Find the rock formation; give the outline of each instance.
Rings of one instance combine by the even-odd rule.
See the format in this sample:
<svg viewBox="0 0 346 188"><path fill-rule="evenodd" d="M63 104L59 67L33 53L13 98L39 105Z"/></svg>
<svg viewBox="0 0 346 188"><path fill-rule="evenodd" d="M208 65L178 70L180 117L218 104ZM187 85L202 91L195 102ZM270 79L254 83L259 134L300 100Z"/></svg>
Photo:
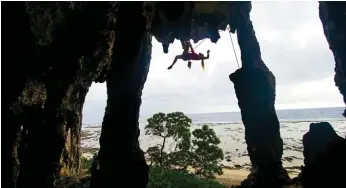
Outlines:
<svg viewBox="0 0 346 188"><path fill-rule="evenodd" d="M4 39L2 45L6 46L3 52L3 60L6 70L12 70L11 76L16 78L10 85L5 88L7 95L4 102L7 107L5 128L6 136L5 161L13 161L10 155L13 151L17 132L21 126L28 130L25 146L20 145L20 170L18 180L15 176L5 179L6 187L13 187L17 180L17 187L53 187L55 178L59 174L60 160L70 172L78 173L79 169L80 147L79 149L82 109L86 94L92 82L100 78L110 62L109 48L111 48L114 35L107 29L109 20L108 11L110 7L109 3L105 2L92 3L88 2L8 2L2 4L4 9L3 15L8 18L3 24ZM6 163L4 174L13 174L13 163Z"/></svg>
<svg viewBox="0 0 346 188"><path fill-rule="evenodd" d="M238 104L241 110L242 119L245 127L245 139L248 146L247 148L253 168L257 170L254 185L261 187L279 187L284 184L283 179L290 179L287 174L283 169L281 159L283 152L283 142L280 136L279 123L275 110L275 78L263 62L261 56L260 47L258 42L250 18L251 2L230 2L229 5L231 21L231 32L237 32L238 41L241 51L242 68L239 69L234 73L230 75L230 79L234 84L236 95L238 99ZM284 175L284 178L279 176Z"/></svg>
<svg viewBox="0 0 346 188"><path fill-rule="evenodd" d="M182 40L193 40L195 43L202 39L209 38L212 42L216 43L220 37L218 30L225 30L229 21L228 6L227 2L210 2L158 2L155 17L153 18L152 29L153 34L158 41L162 43L164 53L168 53L169 43L173 43L175 39Z"/></svg>
<svg viewBox="0 0 346 188"><path fill-rule="evenodd" d="M335 61L335 76L334 78L335 84L338 88L340 92L343 96L344 103L346 104L346 21L345 23L346 17L346 2L335 2L319 1L319 14L323 27L324 33L327 39L330 48L334 55ZM346 108L343 114L346 118Z"/></svg>
<svg viewBox="0 0 346 188"><path fill-rule="evenodd" d="M62 167L67 176L78 173L80 168L80 136L83 104L91 82L107 82L107 105L102 127L99 156L99 169L97 177L93 177L92 187L103 187L107 184L115 187L131 176L134 181L125 181L129 187L146 187L148 179L148 168L138 142L139 131L138 120L142 91L149 69L151 54L151 40L153 36L163 43L164 53L168 52L169 44L176 39L191 39L196 41L208 38L215 43L220 37L217 30L225 30L228 23L232 33L236 32L241 50L242 68L229 76L233 81L246 130L246 140L251 161L257 170L256 181L257 185L269 187L265 184L269 182L278 184L282 183L278 175L287 175L282 169L281 159L282 151L282 141L280 137L279 124L275 111L275 78L261 59L260 47L256 38L249 15L251 10L251 2L135 2L3 2L2 7L2 53L3 69L14 79L4 78L4 117L3 128L4 138L3 157L4 161L5 187L53 187ZM336 71L335 82L345 99L346 88L345 81L345 4L320 2L320 16L326 36L336 60ZM337 153L336 149L329 149L330 153Z"/></svg>
<svg viewBox="0 0 346 188"><path fill-rule="evenodd" d="M338 136L333 128L329 123L325 122L319 123L310 123L310 130L303 136L303 140L304 152L303 150L305 167L304 167L300 176L300 180L305 188L332 187L339 187L344 184L344 179L346 174L344 170L346 167L346 141L343 137Z"/></svg>
<svg viewBox="0 0 346 188"><path fill-rule="evenodd" d="M92 182L93 187L116 187L123 183L130 187L145 187L148 182L148 167L145 160L138 160L144 158L144 154L139 147L138 142L139 123L138 125L139 112L141 101L142 90L148 74L151 57L151 40L152 36L149 32L152 14L154 13L154 4L139 2L124 3L119 4L118 9L116 14L117 22L115 33L116 37L113 50L114 56L110 70L107 75L107 93L108 97L106 110L103 122L100 140L99 163L100 167L99 172L99 179L95 178L96 182ZM127 181L129 175L136 181Z"/></svg>

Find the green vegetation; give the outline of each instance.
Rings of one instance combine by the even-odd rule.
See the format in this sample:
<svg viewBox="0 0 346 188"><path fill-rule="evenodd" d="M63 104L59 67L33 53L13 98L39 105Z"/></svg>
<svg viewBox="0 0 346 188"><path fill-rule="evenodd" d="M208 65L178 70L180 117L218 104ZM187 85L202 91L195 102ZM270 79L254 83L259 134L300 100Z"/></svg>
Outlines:
<svg viewBox="0 0 346 188"><path fill-rule="evenodd" d="M163 168L156 166L155 168L154 166L150 168L149 179L148 188L226 188L226 186L221 184L214 180L199 178L193 175L186 172L184 172Z"/></svg>
<svg viewBox="0 0 346 188"><path fill-rule="evenodd" d="M214 180L202 178L199 178L193 175L186 172L185 172L164 168L157 166L153 166L150 168L149 175L149 179L148 188L225 188L227 187L223 185ZM89 159L82 157L82 169L88 169L88 173L91 167L92 163L92 159Z"/></svg>
<svg viewBox="0 0 346 188"><path fill-rule="evenodd" d="M223 150L217 146L220 142L213 129L209 128L207 125L203 125L202 128L190 131L192 120L181 112L167 113L169 114L159 113L155 114L148 119L148 123L145 127L145 134L157 136L162 139L161 143L149 148L146 153L146 157L150 164L149 181L148 188L225 188L226 186L219 183L214 179L216 174L222 175L221 161L223 160ZM92 164L92 159L87 159L82 157L82 169L88 169L87 173L89 174Z"/></svg>
<svg viewBox="0 0 346 188"><path fill-rule="evenodd" d="M195 129L191 134L190 129L192 120L181 112L167 113L169 114L159 113L155 114L150 118L148 119L148 123L145 127L146 133L148 135L153 135L162 138L162 143L147 149L147 158L150 162L150 166L157 166L182 172L188 172L194 174L195 176L207 178L214 178L214 174L222 174L221 162L223 159L223 150L217 146L220 142L220 140L216 135L213 129L209 128L207 125L203 125L201 129ZM173 144L167 145L168 140L171 140ZM188 171L188 167L193 169Z"/></svg>
<svg viewBox="0 0 346 188"><path fill-rule="evenodd" d="M92 159L88 159L84 157L82 157L81 162L81 167L83 170L87 170L87 172L90 172L90 170L92 166Z"/></svg>

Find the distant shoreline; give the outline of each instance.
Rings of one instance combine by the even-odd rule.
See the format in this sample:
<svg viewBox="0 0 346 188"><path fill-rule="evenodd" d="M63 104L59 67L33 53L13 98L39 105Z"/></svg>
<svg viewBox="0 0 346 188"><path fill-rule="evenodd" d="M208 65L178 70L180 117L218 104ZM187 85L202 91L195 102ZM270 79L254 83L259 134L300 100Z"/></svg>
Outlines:
<svg viewBox="0 0 346 188"><path fill-rule="evenodd" d="M329 107L311 108L295 108L277 109L276 111L280 122L295 121L316 121L317 119L324 120L336 120L334 119L344 120L345 118L341 115L344 111L345 107ZM241 115L239 110L235 111L231 111L227 112L221 112L199 113L187 113L183 111L186 115L192 118L193 122L211 123L215 122L219 122L230 123L235 122L241 123ZM95 118L87 118L83 115L83 125L96 124L101 124L103 120L103 117ZM146 120L156 112L152 112L150 113L144 113L140 114L139 120L140 124L146 123ZM308 115L306 118L303 114Z"/></svg>
<svg viewBox="0 0 346 188"><path fill-rule="evenodd" d="M216 124L209 126L214 129L221 142L218 146L223 149L225 158L223 162L224 168L232 171L236 170L240 170L248 172L251 165L247 152L245 140L244 124L240 123L235 124L229 123L223 124ZM303 150L302 139L304 134L308 132L310 123L318 121L318 120L309 121L305 120L306 121L286 122L281 122L280 130L283 141L284 152L282 159L284 167L289 171L291 175L296 175L300 170L300 166L304 164L303 158ZM101 133L101 124L96 125L94 124L90 126L83 126L82 131L81 146L84 153L89 153L89 155L97 151L99 147L99 137ZM144 126L140 126L141 132L139 139L141 148L145 151L150 147L155 145L161 142L160 138L144 134ZM330 120L326 120L331 123L338 134L343 137L346 133L346 120ZM191 129L192 130L200 126L197 124L192 124ZM171 143L167 140L167 145L169 149Z"/></svg>
<svg viewBox="0 0 346 188"><path fill-rule="evenodd" d="M313 107L297 108L284 108L286 109L280 108L276 108L276 112L281 111L294 110L292 111L301 110L310 110L317 109L315 110L322 109L331 109L340 108L345 109L346 107L340 106L336 106L334 107ZM231 113L240 113L240 109L236 110L215 112L209 112L193 113L185 113L187 116L196 115L214 114ZM144 117L149 117L157 112L153 112L152 114L143 114Z"/></svg>
<svg viewBox="0 0 346 188"><path fill-rule="evenodd" d="M324 122L332 121L337 122L341 121L345 121L346 119L344 118L324 118L326 119L321 118L321 119L302 120L298 119L279 119L279 122L282 123L298 123L309 122L307 123L316 122L321 122L326 121ZM214 125L218 125L235 124L244 124L241 122L234 121L236 122L192 122L192 125L200 126L204 124L207 124L212 126ZM83 124L83 126L92 127L98 127L102 125L102 123L94 123L92 124ZM140 126L143 126L147 123L140 123L139 127Z"/></svg>

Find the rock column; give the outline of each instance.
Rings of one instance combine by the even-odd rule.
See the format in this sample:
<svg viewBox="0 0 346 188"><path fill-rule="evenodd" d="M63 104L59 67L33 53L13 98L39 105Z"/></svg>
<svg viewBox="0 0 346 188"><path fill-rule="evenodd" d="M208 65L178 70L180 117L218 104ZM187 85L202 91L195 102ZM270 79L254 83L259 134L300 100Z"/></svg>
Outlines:
<svg viewBox="0 0 346 188"><path fill-rule="evenodd" d="M113 50L114 55L110 71L107 76L107 105L103 121L100 142L100 149L98 157L99 161L99 171L97 177L93 178L92 187L117 187L124 183L128 187L146 187L148 180L148 167L145 161L143 153L139 146L138 141L139 125L138 120L141 101L142 90L148 74L151 57L151 34L147 31L150 27L151 19L148 12L154 9L144 2L121 2L118 6L116 17L117 20L115 34L116 37Z"/></svg>
<svg viewBox="0 0 346 188"><path fill-rule="evenodd" d="M97 79L100 73L107 64L108 48L108 44L103 42L108 35L102 35L106 28L110 3L106 2L91 3L87 2L53 2L47 3L25 2L26 12L31 20L25 23L31 27L31 31L36 37L37 53L32 54L35 58L27 72L28 76L25 87L16 102L12 104L13 109L21 109L20 113L16 113L16 117L28 129L27 142L20 161L20 171L18 181L18 187L55 187L55 181L59 176L61 168L64 164L71 173L78 173L80 164L80 148L79 150L82 109L88 89L93 81ZM71 147L66 147L66 141L69 136L68 141ZM64 156L61 161L62 152Z"/></svg>
<svg viewBox="0 0 346 188"><path fill-rule="evenodd" d="M248 146L247 148L253 168L257 169L255 184L259 186L272 187L281 184L279 176L283 171L281 159L283 151L283 142L280 135L279 124L275 109L275 78L271 71L265 65L261 58L260 47L256 37L250 17L251 6L251 2L230 2L229 5L231 15L231 32L237 32L238 41L241 51L242 68L233 73L229 77L234 84L235 91L238 99L238 104L241 110L242 119L245 127L245 139Z"/></svg>

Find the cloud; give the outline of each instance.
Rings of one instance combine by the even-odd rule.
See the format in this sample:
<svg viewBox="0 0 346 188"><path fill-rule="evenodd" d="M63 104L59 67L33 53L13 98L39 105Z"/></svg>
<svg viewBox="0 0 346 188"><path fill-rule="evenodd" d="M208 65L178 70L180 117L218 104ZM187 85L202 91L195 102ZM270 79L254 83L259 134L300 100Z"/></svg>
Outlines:
<svg viewBox="0 0 346 188"><path fill-rule="evenodd" d="M335 63L332 52L330 51L319 19L317 2L253 2L251 17L261 47L262 57L264 61L276 77L277 87L277 97L276 104L277 108L296 108L338 106L343 105L342 98L333 81ZM161 111L165 112L176 111L182 111L190 113L228 111L239 110L232 82L231 84L227 76L238 68L228 32L220 32L221 38L216 45L206 39L195 51L205 53L210 48L210 59L206 61L206 68L203 72L199 62L192 62L192 69L188 69L186 62L178 61L172 70L166 70L172 62L174 57L182 52L180 42L176 42L170 46L168 55L163 53L161 45L153 38L152 60L148 78L143 91L141 114L146 115ZM106 84L93 84L88 93L84 109L84 123L98 123L102 121L106 100ZM238 57L240 61L240 52L235 35L232 35Z"/></svg>

